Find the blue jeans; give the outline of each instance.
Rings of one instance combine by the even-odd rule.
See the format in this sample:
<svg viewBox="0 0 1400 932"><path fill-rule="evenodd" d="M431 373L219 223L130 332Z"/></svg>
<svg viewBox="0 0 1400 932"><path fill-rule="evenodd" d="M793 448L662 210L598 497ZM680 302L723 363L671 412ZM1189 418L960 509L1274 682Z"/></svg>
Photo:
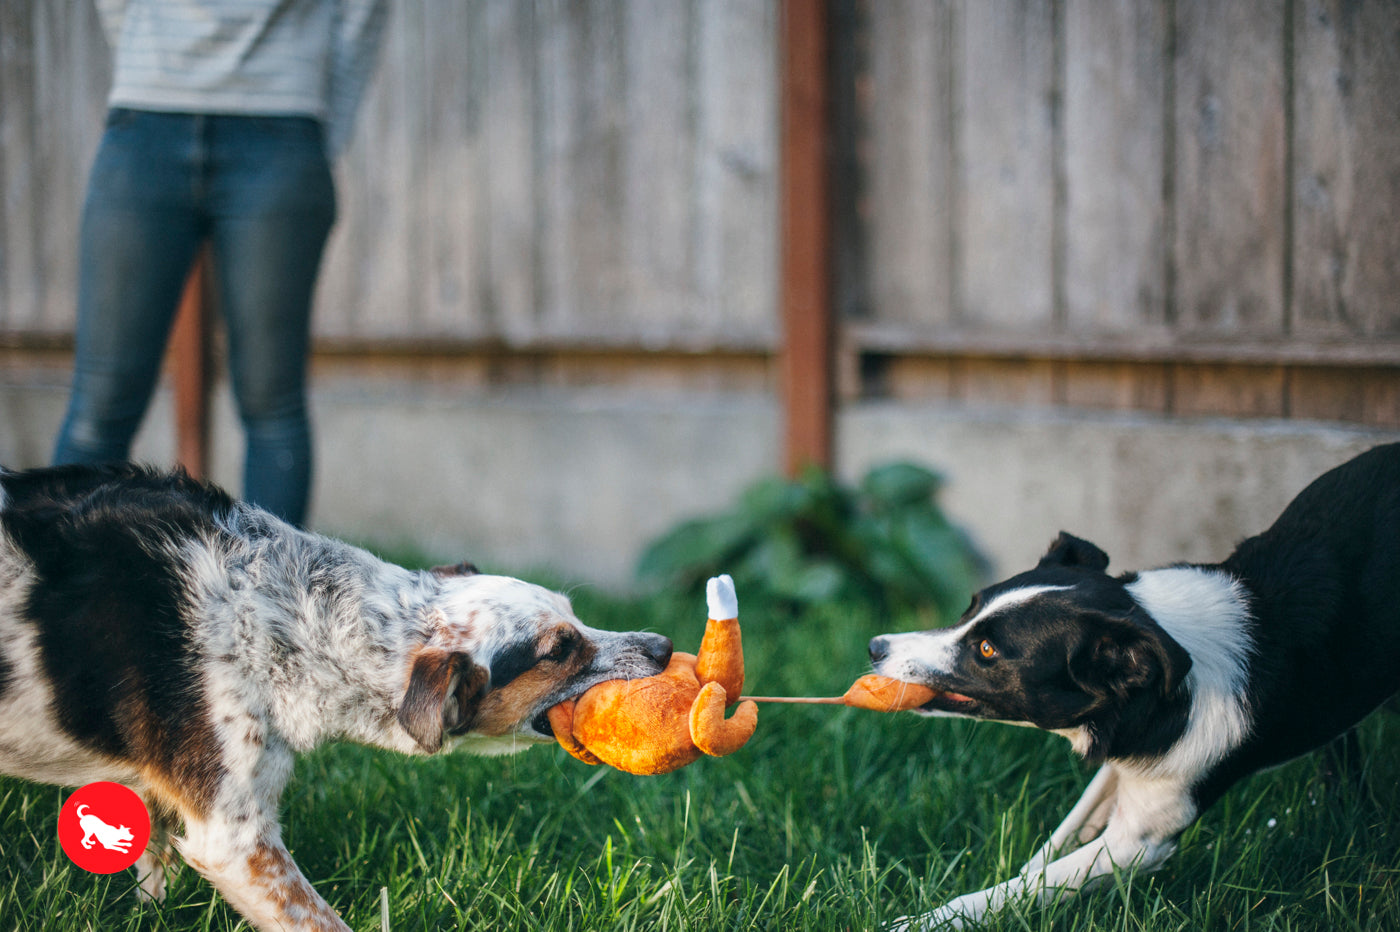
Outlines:
<svg viewBox="0 0 1400 932"><path fill-rule="evenodd" d="M305 388L311 302L323 248L335 217L334 187L319 123L311 118L184 114L115 109L111 111L90 178L81 221L74 387L55 450L55 463L93 463L126 459L158 378L163 351L187 273L202 242L210 242L218 302L227 328L230 377L247 440L243 497L296 524L305 521L312 461Z"/></svg>

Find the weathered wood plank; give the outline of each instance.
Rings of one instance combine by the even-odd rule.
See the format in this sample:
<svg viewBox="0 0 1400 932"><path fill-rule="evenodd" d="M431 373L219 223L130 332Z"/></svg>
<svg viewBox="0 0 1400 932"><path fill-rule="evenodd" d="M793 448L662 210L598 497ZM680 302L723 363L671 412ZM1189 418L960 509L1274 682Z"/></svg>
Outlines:
<svg viewBox="0 0 1400 932"><path fill-rule="evenodd" d="M554 22L565 30L563 54L541 56L554 100L548 116L560 141L558 174L545 179L545 195L554 205L546 229L545 275L549 285L539 321L544 332L560 337L586 330L612 330L610 315L627 300L623 204L626 136L626 49L622 40L625 24L622 2L587 1L564 3L564 15Z"/></svg>
<svg viewBox="0 0 1400 932"><path fill-rule="evenodd" d="M1286 412L1285 404L1287 369L1282 366L1242 366L1181 364L1172 368L1172 413L1181 416L1244 417L1283 417Z"/></svg>
<svg viewBox="0 0 1400 932"><path fill-rule="evenodd" d="M74 186L68 183L80 175L72 164L73 152L66 135L69 123L67 86L71 78L65 67L71 64L63 39L67 16L59 4L36 4L33 9L32 136L28 157L37 169L31 177L34 211L32 228L34 273L39 283L30 328L51 332L59 322L70 323L76 318L71 306L76 303L76 249L80 199L66 196ZM63 304L71 305L65 316Z"/></svg>
<svg viewBox="0 0 1400 932"><path fill-rule="evenodd" d="M957 90L958 234L955 297L958 317L971 327L1023 331L1046 330L1053 324L1053 180L1054 4L1049 0L1009 0L997 3L968 2L960 5L957 25L961 56Z"/></svg>
<svg viewBox="0 0 1400 932"><path fill-rule="evenodd" d="M1291 417L1307 419L1336 420L1357 422L1363 420L1365 386L1356 373L1330 368L1318 369L1290 369L1287 387L1288 412Z"/></svg>
<svg viewBox="0 0 1400 932"><path fill-rule="evenodd" d="M1148 362L1222 362L1256 364L1349 365L1400 366L1400 341L1388 340L1358 341L1276 338L1229 341L1204 333L1176 334L1155 330L1115 334L1100 334L1086 340L1073 333L993 334L963 331L931 331L925 328L862 323L848 325L844 337L853 350L916 355L951 355L1021 357Z"/></svg>
<svg viewBox="0 0 1400 932"><path fill-rule="evenodd" d="M1362 422L1374 426L1388 428L1400 428L1400 371L1392 370L1372 371L1361 374L1360 379L1363 387L1362 408Z"/></svg>
<svg viewBox="0 0 1400 932"><path fill-rule="evenodd" d="M1168 32L1167 6L1160 0L1068 0L1065 7L1064 142L1065 189L1063 234L1065 320L1069 329L1084 336L1164 326L1166 319L1166 206L1164 196L1165 122Z"/></svg>
<svg viewBox="0 0 1400 932"><path fill-rule="evenodd" d="M946 326L953 318L952 271L953 203L953 6L941 0L895 0L870 4L870 208L869 213L871 281L869 285L874 317L892 323Z"/></svg>
<svg viewBox="0 0 1400 932"><path fill-rule="evenodd" d="M422 304L416 329L424 335L465 335L485 332L482 309L472 286L487 274L487 229L484 152L480 110L492 79L487 67L486 37L482 21L484 3L425 3L423 12L412 24L417 30L422 63L419 79L417 117L410 130L416 138L412 153L416 165L409 201L421 235Z"/></svg>
<svg viewBox="0 0 1400 932"><path fill-rule="evenodd" d="M56 334L70 331L75 320L78 228L88 172L100 133L110 72L109 55L91 4L6 4L0 27L4 104L0 116L3 150L4 233L0 237L5 257L0 298L9 308L1 311L4 327L35 333Z"/></svg>
<svg viewBox="0 0 1400 932"><path fill-rule="evenodd" d="M1176 281L1177 323L1182 331L1208 331L1235 338L1281 334L1284 329L1285 201L1288 187L1284 175L1286 153L1284 3L1220 3L1215 0L1177 0L1174 134L1176 237L1173 250Z"/></svg>
<svg viewBox="0 0 1400 932"><path fill-rule="evenodd" d="M879 364L866 380L867 397L883 397L924 402L933 401L947 402L957 397L959 366L956 360L897 357L881 357Z"/></svg>
<svg viewBox="0 0 1400 932"><path fill-rule="evenodd" d="M1309 0L1298 5L1294 26L1296 66L1295 95L1294 257L1293 328L1299 334L1334 336L1400 335L1400 38L1400 5L1378 1Z"/></svg>
<svg viewBox="0 0 1400 932"><path fill-rule="evenodd" d="M481 167L478 177L483 188L486 264L470 287L484 330L511 338L533 333L537 298L536 285L540 230L536 224L538 212L537 180L545 163L541 138L537 137L542 92L537 91L538 58L542 53L533 7L508 0L486 3L483 15L485 87L480 105Z"/></svg>
<svg viewBox="0 0 1400 932"><path fill-rule="evenodd" d="M1400 370L1342 368L1300 369L1291 370L1288 385L1289 417L1328 420L1364 424L1377 427L1400 427Z"/></svg>
<svg viewBox="0 0 1400 932"><path fill-rule="evenodd" d="M0 114L0 198L5 208L0 218L0 330L15 332L33 329L38 319L38 290L41 285L35 253L37 208L33 183L34 53L32 4L0 3Z"/></svg>
<svg viewBox="0 0 1400 932"><path fill-rule="evenodd" d="M696 143L700 182L695 193L700 203L696 283L703 297L709 337L722 343L776 345L778 330L776 269L778 261L778 125L777 4L768 0L733 0L722 4L698 3L700 43Z"/></svg>
<svg viewBox="0 0 1400 932"><path fill-rule="evenodd" d="M1066 362L1060 374L1061 386L1057 392L1059 402L1069 406L1119 410L1135 410L1165 413L1170 400L1170 381L1166 365L1153 363Z"/></svg>
<svg viewBox="0 0 1400 932"><path fill-rule="evenodd" d="M421 63L419 33L415 26L421 14L421 0L407 0L389 17L378 66L358 116L353 139L337 166L338 219L322 266L313 325L316 336L362 336L370 339L412 331L422 300L423 267L413 193L416 180L415 140L410 131L423 104L414 91Z"/></svg>
<svg viewBox="0 0 1400 932"><path fill-rule="evenodd" d="M967 404L1022 405L1041 407L1049 406L1056 401L1056 369L1060 364L1044 360L1013 360L969 358L956 361L954 368L954 392L959 401Z"/></svg>
<svg viewBox="0 0 1400 932"><path fill-rule="evenodd" d="M700 221L696 193L700 174L695 145L698 112L705 106L695 95L698 72L695 19L699 16L694 2L653 3L646 0L631 0L624 4L624 124L620 186L615 194L622 203L622 257L625 274L626 301L619 306L592 308L590 313L610 320L610 326L638 333L644 340L663 338L669 333L694 328L703 318L700 294L695 277L696 229Z"/></svg>

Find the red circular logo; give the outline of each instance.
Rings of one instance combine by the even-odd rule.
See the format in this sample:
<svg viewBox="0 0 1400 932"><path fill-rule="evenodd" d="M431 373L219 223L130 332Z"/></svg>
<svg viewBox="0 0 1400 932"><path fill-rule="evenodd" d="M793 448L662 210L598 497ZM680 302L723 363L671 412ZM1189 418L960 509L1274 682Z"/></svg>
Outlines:
<svg viewBox="0 0 1400 932"><path fill-rule="evenodd" d="M150 815L138 794L123 785L110 782L94 782L81 787L66 800L59 813L58 834L62 849L78 867L97 874L110 874L132 866L145 850L151 833Z"/></svg>

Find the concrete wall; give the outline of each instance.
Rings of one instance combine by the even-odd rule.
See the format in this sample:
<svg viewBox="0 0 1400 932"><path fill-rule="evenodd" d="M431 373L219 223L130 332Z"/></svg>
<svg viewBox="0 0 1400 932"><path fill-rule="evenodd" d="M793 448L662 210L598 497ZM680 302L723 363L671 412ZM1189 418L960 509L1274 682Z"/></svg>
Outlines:
<svg viewBox="0 0 1400 932"><path fill-rule="evenodd" d="M1400 440L1400 432L1366 430L1319 422L1175 419L1129 414L923 407L904 404L866 404L847 409L839 424L845 452L841 471L854 477L873 463L905 457L935 465L948 479L941 501L992 558L999 574L1008 575L1031 567L1060 529L1094 541L1111 556L1113 573L1179 561L1214 561L1224 558L1239 540L1263 530L1311 479L1377 443Z"/></svg>
<svg viewBox="0 0 1400 932"><path fill-rule="evenodd" d="M730 505L743 486L778 469L780 414L770 396L761 393L644 395L634 390L465 389L412 381L319 380L313 392L318 458L313 524L325 533L385 545L410 545L436 558L467 557L500 570L551 568L570 580L625 588L643 544L680 520ZM1178 560L1219 560L1240 538L1263 529L1311 478L1375 443L1400 439L1400 435L1313 422L1185 420L1130 414L1093 414L887 402L848 405L838 423L841 474L854 480L873 464L904 457L929 464L947 476L942 502L1006 574L1028 567L1060 528L1098 542L1121 571ZM0 463L19 468L44 463L66 399L66 374L56 371L20 379L0 374ZM214 478L237 491L242 444L226 391L215 401ZM170 405L162 392L137 444L138 458L170 462Z"/></svg>
<svg viewBox="0 0 1400 932"><path fill-rule="evenodd" d="M499 570L551 569L571 580L620 587L629 584L641 546L680 520L728 506L747 483L778 470L778 407L768 396L740 394L653 398L634 391L521 389L506 392L451 388L407 381L390 384L334 380L312 388L316 472L311 521L316 530L360 542L415 549L437 559L467 558ZM68 393L65 372L0 373L0 465L19 468L47 464ZM236 494L241 486L242 437L225 387L214 394L211 477ZM133 458L163 464L173 461L170 392L162 388L137 440Z"/></svg>
<svg viewBox="0 0 1400 932"><path fill-rule="evenodd" d="M747 483L778 468L778 410L768 398L739 396L651 400L635 393L534 391L489 394L428 391L407 386L371 394L324 390L316 396L318 468L314 513L316 526L333 533L382 541L406 538L434 555L471 558L485 565L517 569L551 567L572 579L619 586L630 582L640 547L681 519L729 505Z"/></svg>

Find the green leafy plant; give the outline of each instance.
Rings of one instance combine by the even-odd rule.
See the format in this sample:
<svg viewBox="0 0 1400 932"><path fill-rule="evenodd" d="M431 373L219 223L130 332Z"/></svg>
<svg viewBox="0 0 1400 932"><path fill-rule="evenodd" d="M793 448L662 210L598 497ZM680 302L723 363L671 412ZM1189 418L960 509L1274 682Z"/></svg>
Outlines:
<svg viewBox="0 0 1400 932"><path fill-rule="evenodd" d="M855 488L844 486L822 470L808 469L798 479L766 478L744 491L734 507L719 514L687 521L648 545L639 561L638 576L645 582L687 589L696 588L713 573L730 572L742 590L798 608L838 599L858 599L889 612L935 612L943 620L954 618L985 574L986 564L964 531L950 522L936 503L942 477L918 464L901 462L874 467Z"/></svg>

